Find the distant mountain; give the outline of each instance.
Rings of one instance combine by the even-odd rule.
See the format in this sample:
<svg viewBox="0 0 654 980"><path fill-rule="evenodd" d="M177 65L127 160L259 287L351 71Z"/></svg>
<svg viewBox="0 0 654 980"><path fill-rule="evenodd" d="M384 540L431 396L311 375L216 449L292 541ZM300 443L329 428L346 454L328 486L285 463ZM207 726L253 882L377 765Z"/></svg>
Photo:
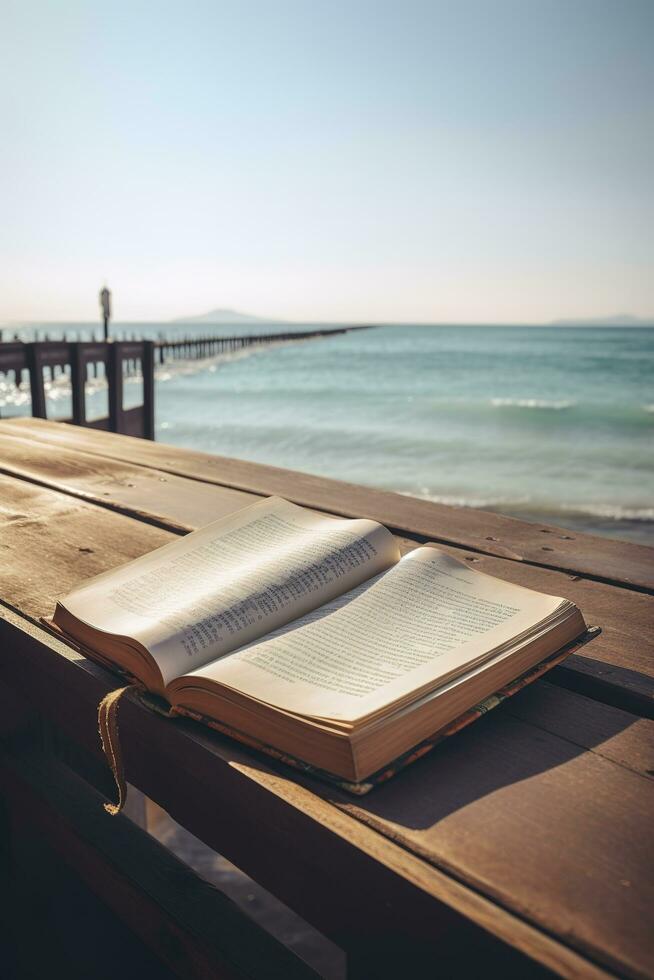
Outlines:
<svg viewBox="0 0 654 980"><path fill-rule="evenodd" d="M175 318L172 322L177 323L210 324L228 324L232 325L243 324L262 324L279 323L286 322L270 318L263 318L229 309L220 308L212 310L206 313L197 315L180 317Z"/></svg>
<svg viewBox="0 0 654 980"><path fill-rule="evenodd" d="M595 318L575 319L563 319L552 321L550 325L557 326L623 326L627 327L640 326L649 326L654 325L654 317L650 318L644 318L626 314L614 314L616 315Z"/></svg>

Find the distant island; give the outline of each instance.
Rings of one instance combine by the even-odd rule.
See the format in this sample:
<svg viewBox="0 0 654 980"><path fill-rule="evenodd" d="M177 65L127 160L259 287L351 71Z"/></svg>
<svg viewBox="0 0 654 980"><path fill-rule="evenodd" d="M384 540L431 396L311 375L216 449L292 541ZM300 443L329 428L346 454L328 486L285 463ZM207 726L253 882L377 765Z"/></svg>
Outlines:
<svg viewBox="0 0 654 980"><path fill-rule="evenodd" d="M264 318L236 311L231 309L221 308L209 311L203 314L188 316L174 318L171 322L176 323L211 324L213 325L224 324L236 325L241 324L265 324L282 323L287 322L271 318Z"/></svg>
<svg viewBox="0 0 654 980"><path fill-rule="evenodd" d="M616 314L610 316L593 318L577 319L560 319L552 321L550 325L555 326L619 326L632 327L649 326L654 325L654 317L648 318L643 318L628 314Z"/></svg>

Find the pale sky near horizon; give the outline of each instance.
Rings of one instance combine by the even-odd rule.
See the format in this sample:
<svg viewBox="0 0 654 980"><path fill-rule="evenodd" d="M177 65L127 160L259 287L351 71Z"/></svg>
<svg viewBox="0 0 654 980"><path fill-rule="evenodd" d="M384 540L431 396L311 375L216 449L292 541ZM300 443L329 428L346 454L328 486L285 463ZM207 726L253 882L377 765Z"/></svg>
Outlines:
<svg viewBox="0 0 654 980"><path fill-rule="evenodd" d="M95 320L98 290L106 279L113 292L116 320L158 320L223 307L288 319L424 322L533 322L621 313L654 316L654 0L460 0L456 2L301 0L144 0L4 0L0 43L0 120L4 142L0 158L0 320Z"/></svg>

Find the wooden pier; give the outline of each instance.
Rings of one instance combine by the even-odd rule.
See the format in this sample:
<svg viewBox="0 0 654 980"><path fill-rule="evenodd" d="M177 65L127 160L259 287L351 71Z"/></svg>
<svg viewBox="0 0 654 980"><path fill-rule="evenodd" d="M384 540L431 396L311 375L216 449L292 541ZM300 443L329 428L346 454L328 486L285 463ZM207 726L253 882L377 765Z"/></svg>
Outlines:
<svg viewBox="0 0 654 980"><path fill-rule="evenodd" d="M0 343L0 377L13 376L14 383L18 389L29 375L32 417L48 418L46 384L65 374L70 379L72 402L71 421L78 425L150 439L154 438L154 378L155 364L161 365L169 361L205 359L251 347L315 339L342 334L367 327L357 326L258 335L189 337L173 340L115 340L107 342L60 341L10 342ZM86 402L86 382L99 377L106 378L108 390L108 413L105 417L88 418ZM125 378L143 376L143 404L128 408L124 407L123 391Z"/></svg>
<svg viewBox="0 0 654 980"><path fill-rule="evenodd" d="M208 336L170 340L156 341L157 361L161 364L169 360L183 360L208 358L250 347L313 339L342 334L363 329L369 329L369 325L362 325L314 330L239 336Z"/></svg>
<svg viewBox="0 0 654 980"><path fill-rule="evenodd" d="M97 733L97 704L119 681L49 632L40 617L51 617L58 596L185 533L274 493L329 515L373 518L392 528L403 552L427 542L493 576L575 601L602 634L548 674L367 796L353 798L190 721L170 721L129 695L120 710L127 779L197 839L229 860L325 936L347 961L347 980L500 977L507 980L650 978L654 975L652 932L654 825L654 721L653 553L650 548L247 462L37 419L0 421L0 662L0 776L2 780L0 890L2 978L11 976L12 954L24 977L111 978L132 976L187 980L296 980L330 974L304 961L254 919L255 904L237 906L126 816L107 817L101 803L113 790Z"/></svg>

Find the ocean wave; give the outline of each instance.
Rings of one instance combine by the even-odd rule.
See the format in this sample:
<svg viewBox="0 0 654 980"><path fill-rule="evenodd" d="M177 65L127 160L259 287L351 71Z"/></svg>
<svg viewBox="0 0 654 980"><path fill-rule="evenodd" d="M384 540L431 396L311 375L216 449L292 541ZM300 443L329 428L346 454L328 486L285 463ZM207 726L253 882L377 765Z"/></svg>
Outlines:
<svg viewBox="0 0 654 980"><path fill-rule="evenodd" d="M613 521L654 522L654 506L636 507L617 504L584 502L574 503L550 503L539 502L528 496L507 498L499 496L483 498L459 495L433 494L425 487L416 492L400 491L403 495L414 496L444 505L477 509L498 510L515 514L522 512L534 516L539 513L544 520L554 520L564 514L572 514L599 518Z"/></svg>
<svg viewBox="0 0 654 980"><path fill-rule="evenodd" d="M560 505L560 510L567 513L579 513L616 521L621 520L643 522L654 521L654 507L632 507L608 504L564 504Z"/></svg>
<svg viewBox="0 0 654 980"><path fill-rule="evenodd" d="M654 413L654 404L646 404L642 406L642 407L644 411L650 413Z"/></svg>
<svg viewBox="0 0 654 980"><path fill-rule="evenodd" d="M490 399L490 404L494 407L511 407L537 409L552 410L562 410L570 408L576 405L575 401L563 400L551 400L531 398L521 398L495 397Z"/></svg>
<svg viewBox="0 0 654 980"><path fill-rule="evenodd" d="M399 491L403 495L418 497L431 502L458 507L467 507L477 509L488 509L504 507L523 507L531 501L528 497L510 499L499 497L475 498L458 495L436 494L429 492L427 488L421 488L418 492L414 492L405 490Z"/></svg>

